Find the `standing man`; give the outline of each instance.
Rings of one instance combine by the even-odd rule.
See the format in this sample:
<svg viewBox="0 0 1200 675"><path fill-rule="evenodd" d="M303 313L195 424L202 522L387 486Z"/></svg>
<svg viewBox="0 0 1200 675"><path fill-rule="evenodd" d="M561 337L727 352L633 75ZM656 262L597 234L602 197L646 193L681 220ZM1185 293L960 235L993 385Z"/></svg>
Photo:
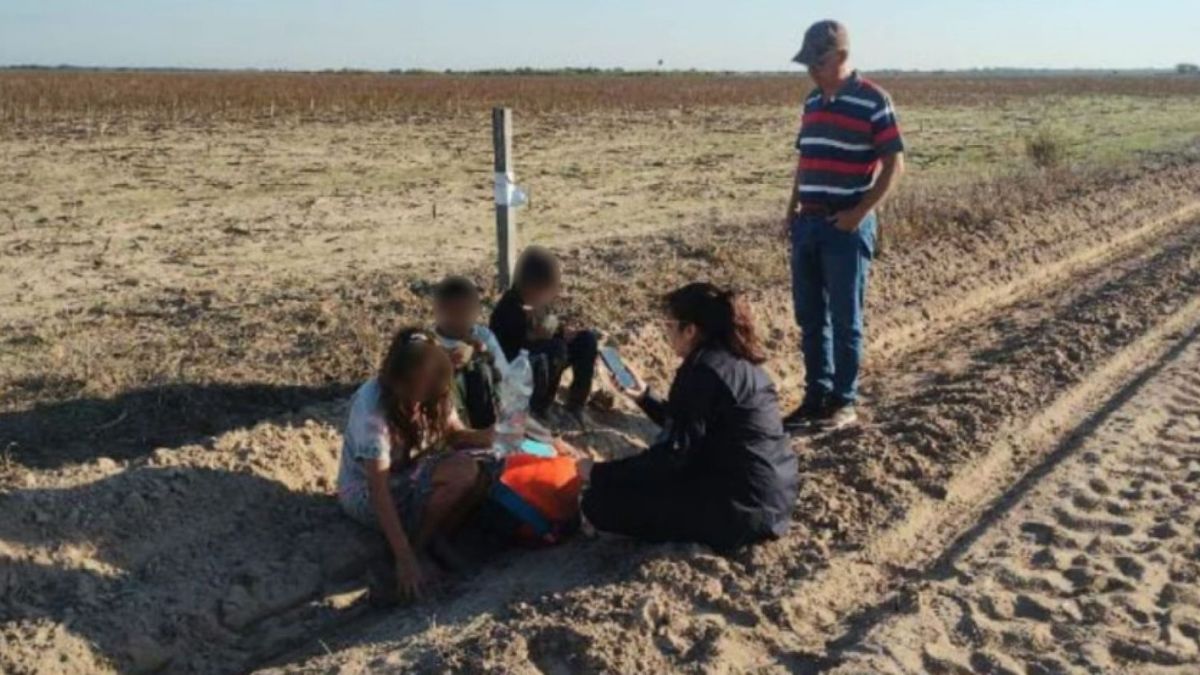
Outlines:
<svg viewBox="0 0 1200 675"><path fill-rule="evenodd" d="M794 61L805 66L816 87L805 100L801 128L795 145L800 157L784 226L785 236L790 237L794 310L801 332L806 374L806 391L802 404L783 420L790 433L812 428L835 429L857 422L858 379L863 350L863 318L869 267L875 251L877 222L875 211L894 187L903 171L903 144L889 95L849 66L849 39L844 25L827 19L811 26Z"/></svg>

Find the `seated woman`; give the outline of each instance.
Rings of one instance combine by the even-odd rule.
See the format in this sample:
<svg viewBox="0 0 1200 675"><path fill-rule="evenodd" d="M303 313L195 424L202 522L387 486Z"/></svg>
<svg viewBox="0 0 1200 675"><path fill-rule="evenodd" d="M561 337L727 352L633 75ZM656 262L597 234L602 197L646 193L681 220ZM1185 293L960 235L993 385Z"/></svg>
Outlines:
<svg viewBox="0 0 1200 675"><path fill-rule="evenodd" d="M582 459L579 466L588 484L581 501L584 515L596 529L656 541L700 542L726 551L786 533L798 488L797 462L782 426L774 384L759 365L766 359L754 328L748 304L742 297L703 282L682 287L666 296L665 334L676 354L683 359L665 402L654 396L641 381L626 392L664 431L647 451L627 459L594 464Z"/></svg>
<svg viewBox="0 0 1200 675"><path fill-rule="evenodd" d="M347 514L362 524L382 530L394 555L399 594L403 600L420 594L425 580L419 558L430 549L444 544L444 536L454 531L482 499L487 489L476 461L469 455L452 449L491 447L495 432L466 429L457 418L451 395L452 365L433 335L418 329L403 329L395 336L376 377L361 386L353 398L345 433L337 481L339 503Z"/></svg>

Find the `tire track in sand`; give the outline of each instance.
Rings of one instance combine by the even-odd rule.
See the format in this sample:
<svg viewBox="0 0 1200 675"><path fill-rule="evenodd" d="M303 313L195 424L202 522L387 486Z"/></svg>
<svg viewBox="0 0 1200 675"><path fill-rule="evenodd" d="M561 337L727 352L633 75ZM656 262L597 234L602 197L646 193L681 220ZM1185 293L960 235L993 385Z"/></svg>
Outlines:
<svg viewBox="0 0 1200 675"><path fill-rule="evenodd" d="M836 663L839 655L890 610L905 604L912 578L923 570L1009 486L1040 457L1055 457L1054 448L1080 430L1095 410L1103 410L1113 393L1153 372L1161 356L1179 345L1178 336L1200 324L1200 296L1195 292L1198 228L1186 226L1175 232L1174 244L1163 250L1152 245L1123 261L1074 279L1073 288L1061 288L1019 304L1011 312L975 329L951 335L952 346L915 353L904 367L892 371L894 389L914 391L929 388L927 395L909 393L881 404L880 417L918 408L913 400L951 404L936 411L954 417L956 408L984 404L999 409L1011 405L1001 393L1006 383L995 378L997 366L1021 378L1022 360L1040 352L1036 342L1065 352L1045 365L1062 369L1063 387L1030 412L1014 409L1001 427L976 436L988 444L931 491L910 501L904 515L870 538L862 548L833 556L827 569L800 584L787 601L799 635L835 637L823 648L810 643L800 661L805 668L822 669ZM1186 302L1159 300L1164 318L1089 371L1081 366L1081 354L1071 352L1071 341L1096 339L1083 333L1067 339L1050 337L1072 322L1121 321L1132 317L1118 312L1106 318L1095 309L1109 303L1118 308L1123 293L1146 286L1154 270L1170 276L1179 265L1192 270ZM918 417L911 421L881 420L886 438L915 428L922 435L940 435L952 440L944 424ZM1064 526L1122 531L1125 525L1099 516L1066 511L1058 515ZM981 353L987 354L988 367L971 369ZM930 378L938 370L958 376ZM964 422L979 426L979 418L963 417ZM930 461L948 458L928 452ZM938 367L929 366L928 359L940 359Z"/></svg>
<svg viewBox="0 0 1200 675"><path fill-rule="evenodd" d="M903 613L889 614L857 644L842 646L839 673L1010 672L1049 673L1098 672L1196 672L1200 667L1200 381L1200 330L1197 326L1160 361L1116 396L1038 469L1018 484L946 552L928 575L910 589Z"/></svg>
<svg viewBox="0 0 1200 675"><path fill-rule="evenodd" d="M1112 237L1089 247L1082 247L1065 257L1046 264L1033 264L1014 279L997 284L986 284L968 293L936 298L922 306L921 312L929 317L923 321L909 321L891 328L878 337L879 348L877 358L885 362L901 358L908 352L922 345L939 332L966 323L979 320L1003 310L1027 296L1063 283L1096 267L1113 262L1142 246L1153 237L1159 236L1195 219L1200 213L1200 200L1192 200L1163 215L1143 221Z"/></svg>

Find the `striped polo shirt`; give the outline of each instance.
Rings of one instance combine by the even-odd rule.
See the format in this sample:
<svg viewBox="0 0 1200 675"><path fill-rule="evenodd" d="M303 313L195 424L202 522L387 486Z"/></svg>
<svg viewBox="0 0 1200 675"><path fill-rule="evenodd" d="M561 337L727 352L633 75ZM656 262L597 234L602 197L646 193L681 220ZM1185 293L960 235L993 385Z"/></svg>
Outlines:
<svg viewBox="0 0 1200 675"><path fill-rule="evenodd" d="M805 101L802 121L795 148L800 155L799 163L800 179L797 186L801 208L805 206L836 210L851 208L873 187L881 158L903 151L904 147L891 99L883 89L854 72L832 99L826 100L819 89L814 90Z"/></svg>

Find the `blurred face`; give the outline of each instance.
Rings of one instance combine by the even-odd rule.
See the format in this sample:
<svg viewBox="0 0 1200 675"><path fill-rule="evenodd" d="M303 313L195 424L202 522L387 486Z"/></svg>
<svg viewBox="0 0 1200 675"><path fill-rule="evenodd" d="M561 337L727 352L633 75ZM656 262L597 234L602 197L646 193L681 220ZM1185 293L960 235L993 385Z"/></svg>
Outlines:
<svg viewBox="0 0 1200 675"><path fill-rule="evenodd" d="M560 289L558 285L553 284L545 287L528 287L522 291L522 297L525 303L532 307L539 308L549 304L558 297Z"/></svg>
<svg viewBox="0 0 1200 675"><path fill-rule="evenodd" d="M840 82L843 65L847 62L848 54L841 50L835 50L825 54L820 60L808 66L808 72L811 78L817 86L823 89L831 89L837 87Z"/></svg>
<svg viewBox="0 0 1200 675"><path fill-rule="evenodd" d="M446 337L458 339L463 339L469 336L473 328L478 321L481 312L480 301L476 298L463 298L436 303L434 309L436 326L439 332Z"/></svg>
<svg viewBox="0 0 1200 675"><path fill-rule="evenodd" d="M407 393L410 400L415 403L432 403L437 401L448 392L452 367L447 357L440 347L431 347L426 353L420 364L411 373L403 389Z"/></svg>
<svg viewBox="0 0 1200 675"><path fill-rule="evenodd" d="M690 355L695 348L699 340L699 333L696 325L688 323L686 324L668 316L663 322L664 334L674 353L681 358L685 358Z"/></svg>

